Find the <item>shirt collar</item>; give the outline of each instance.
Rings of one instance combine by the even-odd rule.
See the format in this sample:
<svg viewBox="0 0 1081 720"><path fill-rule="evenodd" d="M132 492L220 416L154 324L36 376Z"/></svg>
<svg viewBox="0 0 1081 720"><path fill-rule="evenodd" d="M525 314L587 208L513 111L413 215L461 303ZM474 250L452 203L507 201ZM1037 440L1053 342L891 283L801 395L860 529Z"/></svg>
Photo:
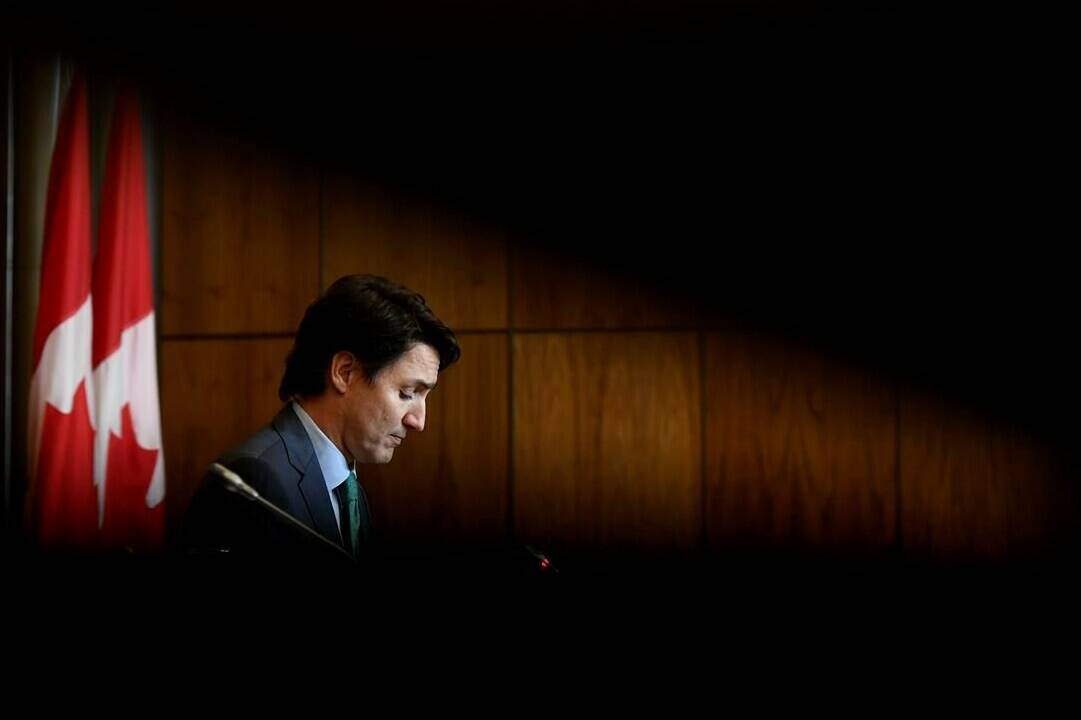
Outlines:
<svg viewBox="0 0 1081 720"><path fill-rule="evenodd" d="M301 422L311 441L328 490L332 491L345 482L351 471L344 455L330 440L302 407L294 401L291 406Z"/></svg>

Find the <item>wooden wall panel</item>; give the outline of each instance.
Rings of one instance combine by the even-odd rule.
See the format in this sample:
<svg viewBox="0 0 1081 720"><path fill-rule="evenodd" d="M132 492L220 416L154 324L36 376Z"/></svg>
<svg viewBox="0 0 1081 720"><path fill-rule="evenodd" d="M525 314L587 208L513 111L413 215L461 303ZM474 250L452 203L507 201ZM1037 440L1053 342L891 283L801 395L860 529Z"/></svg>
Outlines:
<svg viewBox="0 0 1081 720"><path fill-rule="evenodd" d="M1038 554L1069 528L1073 504L1071 480L1049 447L1023 431L912 390L899 399L891 379L821 354L740 331L708 334L703 349L691 329L709 322L687 292L684 297L608 267L509 240L502 231L425 200L335 177L322 180L315 167L171 120L163 127L161 378L170 524L180 519L207 463L270 419L280 406L275 393L290 339L205 339L216 334L292 334L305 308L330 281L352 271L387 275L419 290L455 330L523 330L509 342L506 333L461 335L465 354L431 398L428 430L407 440L390 466L363 468L378 531L390 540L497 541L510 530L519 540L586 549L697 549L705 539L714 550L760 547L880 554L900 545L910 557L995 562Z"/></svg>
<svg viewBox="0 0 1081 720"><path fill-rule="evenodd" d="M171 530L175 533L207 466L222 453L249 436L272 419L282 405L276 396L286 356L292 344L292 339L230 340L166 340L161 345L160 366L163 436L166 466L168 512Z"/></svg>
<svg viewBox="0 0 1081 720"><path fill-rule="evenodd" d="M513 277L512 320L515 329L570 329L689 328L696 327L701 318L693 300L637 277L548 248L519 243L512 248Z"/></svg>
<svg viewBox="0 0 1081 720"><path fill-rule="evenodd" d="M707 335L705 367L708 532L711 549L722 551L747 548L880 553L894 547L896 520L896 393L889 379L806 349L743 334L712 334Z"/></svg>
<svg viewBox="0 0 1081 720"><path fill-rule="evenodd" d="M507 337L502 334L465 335L458 336L463 352L461 361L441 374L437 388L429 394L425 431L409 435L390 464L362 466L360 476L372 506L373 524L382 539L390 543L412 540L476 543L494 543L504 541L507 532L508 408L508 364Z"/></svg>
<svg viewBox="0 0 1081 720"><path fill-rule="evenodd" d="M1064 464L1053 448L1014 424L953 405L939 395L907 388L901 396L901 438L902 536L906 554L912 558L942 562L974 562L982 564L998 564L1030 558L1051 547L1069 527L1073 502Z"/></svg>
<svg viewBox="0 0 1081 720"><path fill-rule="evenodd" d="M697 337L694 333L581 333L518 335L513 340L514 510L517 538L550 547L595 550L690 550L701 543L701 455L699 357Z"/></svg>
<svg viewBox="0 0 1081 720"><path fill-rule="evenodd" d="M504 329L507 325L507 241L502 233L461 213L422 200L391 193L373 186L340 179L329 179L325 185L324 216L325 227L323 281L324 288L343 274L358 273L383 275L421 292L438 316L454 329Z"/></svg>
<svg viewBox="0 0 1081 720"><path fill-rule="evenodd" d="M267 152L248 142L235 141L171 122L164 133L163 164L163 212L161 329L164 335L181 334L294 332L305 309L319 292L319 179L314 166Z"/></svg>

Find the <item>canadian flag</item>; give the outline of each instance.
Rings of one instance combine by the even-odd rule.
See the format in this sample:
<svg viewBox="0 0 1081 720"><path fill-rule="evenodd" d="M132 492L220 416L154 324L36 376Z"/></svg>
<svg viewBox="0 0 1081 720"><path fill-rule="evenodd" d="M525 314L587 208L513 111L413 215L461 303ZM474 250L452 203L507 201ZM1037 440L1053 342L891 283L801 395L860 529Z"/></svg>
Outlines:
<svg viewBox="0 0 1081 720"><path fill-rule="evenodd" d="M30 449L32 519L38 543L46 550L93 552L126 548L147 553L163 545L165 484L156 367L154 314L140 111L135 93L124 89L117 95L108 142L98 224L98 247L91 274L89 141L86 85L77 75L67 97L58 130L49 179L40 295L30 402Z"/></svg>

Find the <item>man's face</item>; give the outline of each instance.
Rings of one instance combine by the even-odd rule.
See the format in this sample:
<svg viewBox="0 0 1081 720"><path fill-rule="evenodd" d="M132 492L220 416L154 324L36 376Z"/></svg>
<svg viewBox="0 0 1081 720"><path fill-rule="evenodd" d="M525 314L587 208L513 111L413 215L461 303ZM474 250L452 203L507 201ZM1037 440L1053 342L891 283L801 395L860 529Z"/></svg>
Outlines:
<svg viewBox="0 0 1081 720"><path fill-rule="evenodd" d="M419 343L414 345L396 360L378 373L370 385L361 372L355 373L345 394L346 416L342 439L347 453L359 463L387 463L392 459L395 449L411 430L422 431L425 423L426 399L428 392L436 385L439 367L439 355L430 345Z"/></svg>

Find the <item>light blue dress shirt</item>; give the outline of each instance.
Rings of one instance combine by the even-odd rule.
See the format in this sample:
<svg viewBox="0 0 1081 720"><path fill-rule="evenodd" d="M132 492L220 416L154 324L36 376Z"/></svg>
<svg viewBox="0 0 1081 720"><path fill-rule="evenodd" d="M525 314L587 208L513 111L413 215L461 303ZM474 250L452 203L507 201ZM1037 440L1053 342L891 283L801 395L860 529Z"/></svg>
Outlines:
<svg viewBox="0 0 1081 720"><path fill-rule="evenodd" d="M293 401L292 408L304 427L313 445L322 474L325 481L331 504L340 531L341 526L339 502L335 489L345 482L351 471L344 455L322 431L303 408Z"/></svg>

